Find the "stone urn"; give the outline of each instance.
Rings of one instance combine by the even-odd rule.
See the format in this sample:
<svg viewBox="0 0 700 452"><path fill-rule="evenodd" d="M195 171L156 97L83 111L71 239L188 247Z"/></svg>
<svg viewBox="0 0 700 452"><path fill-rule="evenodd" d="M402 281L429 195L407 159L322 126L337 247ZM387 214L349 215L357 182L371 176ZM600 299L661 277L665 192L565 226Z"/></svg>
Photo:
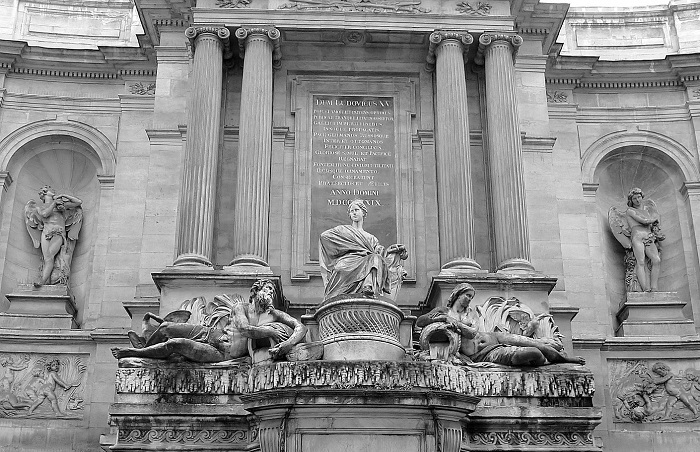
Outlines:
<svg viewBox="0 0 700 452"><path fill-rule="evenodd" d="M342 295L327 300L319 307L313 317L318 326L318 339L324 343L324 360L386 360L399 361L404 360L406 353L405 346L410 345L410 323L406 335L406 316L398 307L383 297L376 299L352 295Z"/></svg>

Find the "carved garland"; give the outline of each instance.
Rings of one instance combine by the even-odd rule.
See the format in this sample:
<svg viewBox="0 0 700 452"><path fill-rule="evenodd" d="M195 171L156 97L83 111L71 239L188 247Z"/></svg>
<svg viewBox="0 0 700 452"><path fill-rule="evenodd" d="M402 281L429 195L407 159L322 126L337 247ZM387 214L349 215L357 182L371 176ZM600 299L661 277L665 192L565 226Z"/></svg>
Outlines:
<svg viewBox="0 0 700 452"><path fill-rule="evenodd" d="M131 94L140 95L150 95L148 96L155 95L156 83L146 83L138 82L130 85L129 87Z"/></svg>
<svg viewBox="0 0 700 452"><path fill-rule="evenodd" d="M547 101L550 103L567 103L568 101L568 97L566 93L559 91L547 91L546 96L547 94Z"/></svg>
<svg viewBox="0 0 700 452"><path fill-rule="evenodd" d="M253 0L217 0L216 5L220 8L239 8L248 7Z"/></svg>
<svg viewBox="0 0 700 452"><path fill-rule="evenodd" d="M380 0L291 0L290 3L281 4L278 9L311 10L322 11L365 12L378 13L429 13L430 9L420 7L421 1L417 0L409 2L402 1Z"/></svg>
<svg viewBox="0 0 700 452"><path fill-rule="evenodd" d="M457 4L456 10L460 13L471 15L475 15L484 16L489 15L492 7L489 3L478 1L476 7L472 7L468 2L464 1Z"/></svg>

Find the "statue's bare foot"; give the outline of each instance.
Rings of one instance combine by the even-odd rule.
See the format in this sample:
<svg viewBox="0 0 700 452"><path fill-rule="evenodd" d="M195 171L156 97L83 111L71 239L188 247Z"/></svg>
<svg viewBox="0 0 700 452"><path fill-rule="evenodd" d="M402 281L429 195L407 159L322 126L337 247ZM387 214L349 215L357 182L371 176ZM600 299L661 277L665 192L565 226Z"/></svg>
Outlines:
<svg viewBox="0 0 700 452"><path fill-rule="evenodd" d="M583 365L586 363L585 359L582 357L576 356L578 357L569 358L570 360L569 362L576 364Z"/></svg>

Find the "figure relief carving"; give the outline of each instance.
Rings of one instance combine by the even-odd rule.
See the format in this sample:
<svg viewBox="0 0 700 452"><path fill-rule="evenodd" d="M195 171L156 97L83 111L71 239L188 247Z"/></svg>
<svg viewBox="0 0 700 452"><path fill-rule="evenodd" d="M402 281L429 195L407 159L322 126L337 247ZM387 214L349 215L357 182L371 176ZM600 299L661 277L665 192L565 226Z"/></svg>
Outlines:
<svg viewBox="0 0 700 452"><path fill-rule="evenodd" d="M367 206L363 200L353 200L348 207L348 213L352 224L336 226L321 233L319 244L319 258L325 290L325 299L345 294L359 294L368 298L375 298L388 295L391 299L395 300L405 274L401 261L409 258L405 245L395 244L385 248L381 245L376 237L362 229L367 213Z"/></svg>
<svg viewBox="0 0 700 452"><path fill-rule="evenodd" d="M609 209L608 216L609 224L615 238L622 244L626 251L625 260L625 284L627 292L650 292L659 290L658 284L661 262L661 242L666 238L660 230L658 210L653 200L644 198L642 190L638 188L632 188L628 194L627 209L620 209L614 206Z"/></svg>
<svg viewBox="0 0 700 452"><path fill-rule="evenodd" d="M492 7L489 3L478 1L475 7L471 6L468 2L465 1L457 3L456 10L461 13L469 15L473 15L484 16L489 15Z"/></svg>
<svg viewBox="0 0 700 452"><path fill-rule="evenodd" d="M402 1L384 0L374 0L370 1L364 0L291 0L290 2L280 5L278 9L314 10L319 11L369 12L374 13L427 13L431 10L421 7L421 0Z"/></svg>
<svg viewBox="0 0 700 452"><path fill-rule="evenodd" d="M261 279L252 284L250 300L246 301L241 296L221 295L208 302L201 296L183 303L181 310L175 311L162 318L152 313L144 314L141 336L133 331L128 332L132 348L115 347L111 350L115 358L141 358L181 360L205 363L213 363L253 356L260 347L272 359L316 359L314 344L304 344L292 349L304 339L307 330L305 326L285 312L274 307L273 300L276 290L271 280ZM187 323L194 312L199 323ZM258 341L267 343L262 345Z"/></svg>
<svg viewBox="0 0 700 452"><path fill-rule="evenodd" d="M416 326L421 328L420 343L423 352L419 354L420 358L430 360L436 359L458 364L490 363L518 367L562 363L585 364L584 358L579 357L569 357L563 352L562 337L550 316L546 315L535 316L530 309L523 306L516 299L506 300L494 297L481 307L470 308L470 304L475 295L475 289L469 284L459 284L452 292L445 307L437 307L417 319Z"/></svg>
<svg viewBox="0 0 700 452"><path fill-rule="evenodd" d="M70 355L41 355L14 353L1 353L0 358L0 371L3 375L0 379L0 417L25 418L60 418L77 419L82 418L84 407L83 384L87 368L82 357Z"/></svg>
<svg viewBox="0 0 700 452"><path fill-rule="evenodd" d="M75 247L82 225L82 201L76 197L65 194L57 195L54 189L47 185L39 190L39 197L44 205L38 205L33 199L28 201L25 207L25 221L27 229L35 248L40 248L42 253L41 276L34 286L59 284L68 285L72 258Z"/></svg>
<svg viewBox="0 0 700 452"><path fill-rule="evenodd" d="M670 365L664 362L629 361L615 362L611 370L611 393L616 422L690 422L700 420L700 370L690 367L683 371L673 372Z"/></svg>

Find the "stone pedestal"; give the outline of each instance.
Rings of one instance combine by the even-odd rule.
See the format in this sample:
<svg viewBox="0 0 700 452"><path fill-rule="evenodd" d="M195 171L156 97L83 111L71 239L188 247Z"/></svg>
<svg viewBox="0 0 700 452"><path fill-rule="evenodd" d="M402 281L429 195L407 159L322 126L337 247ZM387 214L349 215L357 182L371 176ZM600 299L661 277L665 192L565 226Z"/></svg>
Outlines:
<svg viewBox="0 0 700 452"><path fill-rule="evenodd" d="M45 285L36 287L32 284L19 284L15 292L6 295L10 303L8 311L0 314L0 328L43 329L69 329L78 327L75 317L77 310L69 288L65 285Z"/></svg>
<svg viewBox="0 0 700 452"><path fill-rule="evenodd" d="M682 310L687 303L681 300L676 292L629 292L617 315L620 324L616 332L618 336L692 336L697 334L693 321L685 317Z"/></svg>
<svg viewBox="0 0 700 452"><path fill-rule="evenodd" d="M270 279L276 287L275 307L285 310L280 276L263 273L256 273L240 274L225 270L219 270L203 268L173 266L152 274L153 279L160 292L160 313L164 315L178 309L183 301L196 297L203 296L210 302L215 295L225 294L240 295L247 300L250 296L250 290L253 283L259 279Z"/></svg>
<svg viewBox="0 0 700 452"><path fill-rule="evenodd" d="M518 450L527 452L599 451L591 434L601 418L600 411L592 407L594 384L592 373L582 366L559 365L527 370L502 367L471 369L430 362L338 361L283 362L257 366L216 364L206 365L174 363L153 360L121 359L117 373L115 403L110 406L110 416L118 430L112 450L259 450L263 452L304 452L331 451L356 452L372 450L440 452Z"/></svg>

